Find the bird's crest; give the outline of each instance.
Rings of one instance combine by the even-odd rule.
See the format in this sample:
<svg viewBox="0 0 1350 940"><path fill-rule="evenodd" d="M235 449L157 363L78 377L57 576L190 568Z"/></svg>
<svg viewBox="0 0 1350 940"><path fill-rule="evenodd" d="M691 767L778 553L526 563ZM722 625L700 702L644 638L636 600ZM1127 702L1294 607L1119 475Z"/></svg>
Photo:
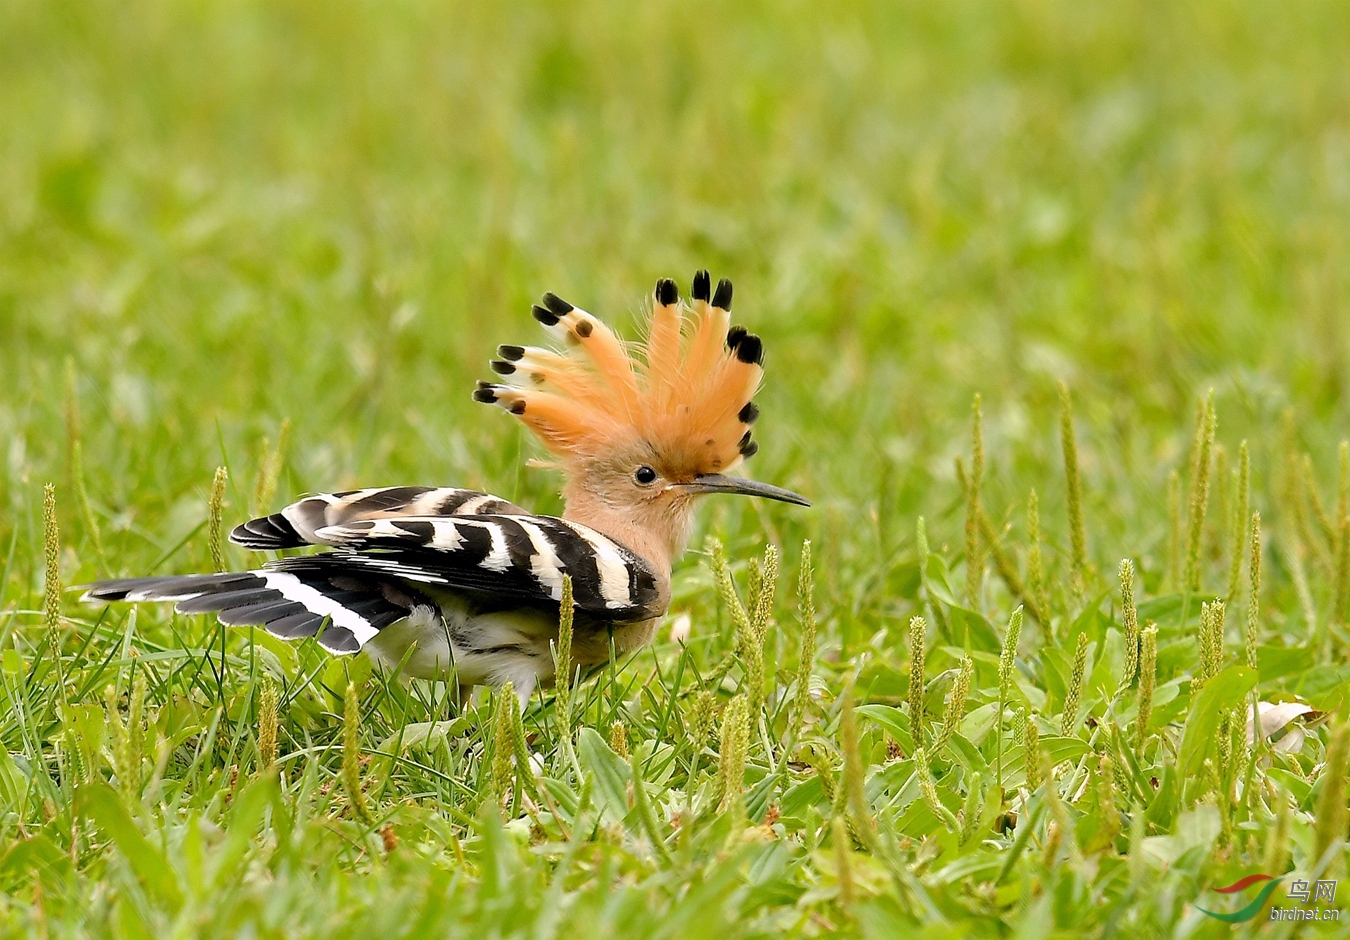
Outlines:
<svg viewBox="0 0 1350 940"><path fill-rule="evenodd" d="M758 450L749 430L759 413L752 400L762 378L763 347L760 338L730 323L732 284L723 278L713 293L708 272L700 271L694 276L692 305L683 304L674 280L657 281L646 343L636 345L637 356L601 320L548 292L532 314L563 347L564 353L535 347L501 346L491 368L504 378L501 383L480 382L474 399L499 405L518 418L561 460L601 457L619 445L636 439L646 442L669 463L690 474L725 472Z"/></svg>

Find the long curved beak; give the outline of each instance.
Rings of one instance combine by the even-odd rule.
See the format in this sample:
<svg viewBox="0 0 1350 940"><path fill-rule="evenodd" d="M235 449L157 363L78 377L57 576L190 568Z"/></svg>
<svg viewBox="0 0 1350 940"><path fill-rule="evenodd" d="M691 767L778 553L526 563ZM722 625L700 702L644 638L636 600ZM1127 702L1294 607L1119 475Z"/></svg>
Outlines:
<svg viewBox="0 0 1350 940"><path fill-rule="evenodd" d="M719 474L706 474L695 477L690 483L672 484L672 487L691 493L727 493L761 497L807 507L811 506L811 502L803 496L779 487L753 480Z"/></svg>

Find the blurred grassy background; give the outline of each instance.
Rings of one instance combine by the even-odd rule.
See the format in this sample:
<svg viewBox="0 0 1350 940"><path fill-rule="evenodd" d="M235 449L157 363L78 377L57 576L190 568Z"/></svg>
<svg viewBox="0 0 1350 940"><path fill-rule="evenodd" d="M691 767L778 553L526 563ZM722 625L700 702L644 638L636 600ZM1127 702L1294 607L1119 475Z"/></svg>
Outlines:
<svg viewBox="0 0 1350 940"><path fill-rule="evenodd" d="M517 466L525 444L507 420L468 401L496 343L539 340L527 305L549 288L631 330L654 278L706 267L737 282L737 317L765 336L770 358L756 475L812 494L822 507L810 515L719 504L710 517L719 531L747 534L767 523L818 532L828 557L854 559L862 570L910 539L913 514L936 516L935 539L960 543L952 456L966 448L970 395L985 396L989 506L1017 514L1030 485L1041 488L1053 538L1061 529L1053 384L1065 378L1079 401L1090 521L1098 544L1119 535L1155 577L1166 521L1156 509L1168 470L1184 461L1195 395L1217 389L1222 442L1252 437L1258 487L1285 446L1278 418L1290 406L1325 473L1344 427L1350 332L1343 308L1350 268L1350 81L1345 4L1205 3L573 3L511 4L196 2L19 2L0 11L0 438L0 535L31 538L41 482L65 480L64 368L74 363L88 487L116 573L141 573L202 520L212 468L227 460L237 481L229 523L244 514L260 440L291 419L294 438L280 496L359 483L468 483L556 510L553 479ZM163 562L172 571L205 561L204 545Z"/></svg>

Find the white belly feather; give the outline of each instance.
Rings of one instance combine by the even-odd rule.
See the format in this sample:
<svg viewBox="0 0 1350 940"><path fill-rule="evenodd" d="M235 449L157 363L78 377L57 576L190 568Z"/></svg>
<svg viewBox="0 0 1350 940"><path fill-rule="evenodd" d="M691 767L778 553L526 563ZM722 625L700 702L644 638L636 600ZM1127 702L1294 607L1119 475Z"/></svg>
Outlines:
<svg viewBox="0 0 1350 940"><path fill-rule="evenodd" d="M509 680L524 705L540 681L552 681L554 670L550 642L557 634L556 619L538 610L522 609L474 614L460 598L440 597L441 617L429 606L416 607L411 616L385 628L364 646L376 661L409 677L445 681L454 676L462 688L482 684L499 685Z"/></svg>

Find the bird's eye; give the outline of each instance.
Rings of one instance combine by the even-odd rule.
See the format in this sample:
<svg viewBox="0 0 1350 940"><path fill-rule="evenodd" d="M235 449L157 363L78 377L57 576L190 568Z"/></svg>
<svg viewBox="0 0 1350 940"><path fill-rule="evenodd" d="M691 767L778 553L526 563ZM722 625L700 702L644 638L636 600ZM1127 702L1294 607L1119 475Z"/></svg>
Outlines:
<svg viewBox="0 0 1350 940"><path fill-rule="evenodd" d="M649 466L644 465L638 468L634 474L634 478L637 483L644 486L654 483L657 478L657 474L655 470Z"/></svg>

